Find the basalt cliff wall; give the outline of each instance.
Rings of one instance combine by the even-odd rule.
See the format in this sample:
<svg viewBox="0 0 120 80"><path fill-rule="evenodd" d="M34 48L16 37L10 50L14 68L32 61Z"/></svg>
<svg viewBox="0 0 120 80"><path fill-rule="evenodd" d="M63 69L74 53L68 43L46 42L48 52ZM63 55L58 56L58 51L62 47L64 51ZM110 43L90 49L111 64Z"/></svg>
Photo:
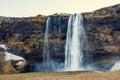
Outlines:
<svg viewBox="0 0 120 80"><path fill-rule="evenodd" d="M24 57L29 61L42 61L43 51L44 37L46 25L47 18L51 16L55 17L56 16L60 16L61 18L61 26L60 41L53 40L51 41L51 45L53 45L57 43L59 43L63 46L59 47L60 51L59 50L58 54L52 53L51 57L52 56L54 58L64 58L65 44L66 39L67 25L70 14L55 14L47 16L39 15L35 17L20 18L10 17L0 17L0 43L3 44L7 44L9 48L9 51L13 53L14 54L19 55ZM99 56L99 54L102 55L107 55L120 56L120 4L114 6L103 8L92 12L84 13L83 14L84 22L84 26L88 40L89 47L87 51L89 55L90 54ZM51 35L57 39L59 37L55 34L52 34L51 32Z"/></svg>

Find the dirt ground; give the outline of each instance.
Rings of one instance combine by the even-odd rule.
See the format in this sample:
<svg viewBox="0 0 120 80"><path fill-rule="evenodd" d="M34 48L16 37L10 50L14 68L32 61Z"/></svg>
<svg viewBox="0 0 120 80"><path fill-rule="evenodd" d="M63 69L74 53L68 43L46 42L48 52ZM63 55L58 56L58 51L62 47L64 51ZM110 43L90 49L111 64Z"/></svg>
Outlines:
<svg viewBox="0 0 120 80"><path fill-rule="evenodd" d="M15 74L1 75L0 76L0 80L120 80L120 71L110 72L89 72L83 71L79 71L77 72L47 72L33 73L27 73Z"/></svg>

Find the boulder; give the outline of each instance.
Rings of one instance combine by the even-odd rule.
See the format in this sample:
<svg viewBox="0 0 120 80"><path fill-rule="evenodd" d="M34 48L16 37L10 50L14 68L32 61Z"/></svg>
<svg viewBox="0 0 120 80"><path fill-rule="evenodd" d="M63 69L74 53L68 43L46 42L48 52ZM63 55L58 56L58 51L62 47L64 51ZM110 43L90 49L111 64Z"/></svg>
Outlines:
<svg viewBox="0 0 120 80"><path fill-rule="evenodd" d="M16 70L12 63L12 60L8 60L10 61L5 61L3 66L2 64L2 73L5 74L9 74L18 73L20 72Z"/></svg>
<svg viewBox="0 0 120 80"><path fill-rule="evenodd" d="M5 60L5 58L6 54L2 51L0 51L0 74L7 74L18 73L23 72L24 69L27 65L27 61L25 60L17 60L13 59Z"/></svg>
<svg viewBox="0 0 120 80"><path fill-rule="evenodd" d="M3 69L2 68L4 64L4 57L5 55L3 51L0 51L0 74L4 73L3 72Z"/></svg>

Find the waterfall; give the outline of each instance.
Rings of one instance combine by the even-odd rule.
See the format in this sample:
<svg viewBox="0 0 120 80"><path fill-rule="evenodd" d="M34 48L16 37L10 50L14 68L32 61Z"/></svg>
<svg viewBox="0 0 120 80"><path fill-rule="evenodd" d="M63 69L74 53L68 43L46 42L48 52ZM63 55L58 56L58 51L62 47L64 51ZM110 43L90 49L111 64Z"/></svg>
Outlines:
<svg viewBox="0 0 120 80"><path fill-rule="evenodd" d="M83 49L86 48L86 44L87 42L85 32L83 26L83 19L82 14L78 13L80 14L74 14L70 16L68 23L67 36L65 50L65 70L72 71L80 70L83 69L83 65L82 67L83 61Z"/></svg>
<svg viewBox="0 0 120 80"><path fill-rule="evenodd" d="M52 56L53 55L59 53L59 48L61 44L57 43L60 41L61 29L61 17L59 16L52 16L48 17L48 18L46 22L46 26L44 40L43 55L43 62L42 66L38 64L35 65L40 66L36 68L38 69L36 70L41 71L40 69L40 68L43 69L42 71L56 71L57 67L56 65L58 65L58 64L57 60L54 60Z"/></svg>
<svg viewBox="0 0 120 80"><path fill-rule="evenodd" d="M49 52L50 48L49 43L49 37L50 27L50 23L51 19L50 16L47 20L46 25L46 27L44 39L44 45L43 54L44 52L43 57L43 63L47 63L47 67L49 65L50 57Z"/></svg>

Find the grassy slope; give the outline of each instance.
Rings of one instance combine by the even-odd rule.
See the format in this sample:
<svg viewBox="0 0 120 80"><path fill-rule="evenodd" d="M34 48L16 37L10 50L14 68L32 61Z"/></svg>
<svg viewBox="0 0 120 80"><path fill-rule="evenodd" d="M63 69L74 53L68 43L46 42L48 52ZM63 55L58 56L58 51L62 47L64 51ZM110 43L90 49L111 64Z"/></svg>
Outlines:
<svg viewBox="0 0 120 80"><path fill-rule="evenodd" d="M0 75L0 80L120 80L120 71L115 71L117 72L108 72L104 73L90 72L69 72L63 73L65 72L53 73L32 73L18 74L4 75Z"/></svg>

